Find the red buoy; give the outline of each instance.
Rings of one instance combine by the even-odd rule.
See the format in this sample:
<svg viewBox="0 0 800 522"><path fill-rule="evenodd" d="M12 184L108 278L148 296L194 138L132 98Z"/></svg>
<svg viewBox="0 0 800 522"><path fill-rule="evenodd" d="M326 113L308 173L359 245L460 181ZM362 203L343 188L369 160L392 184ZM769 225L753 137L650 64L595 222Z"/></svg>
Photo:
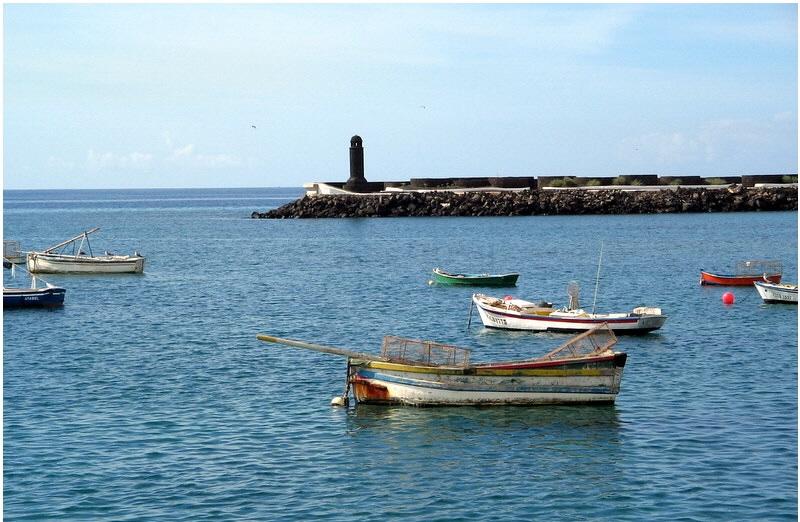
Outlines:
<svg viewBox="0 0 800 522"><path fill-rule="evenodd" d="M733 293L731 292L725 292L722 296L722 300L723 304L728 305L733 305L735 301L735 297Z"/></svg>

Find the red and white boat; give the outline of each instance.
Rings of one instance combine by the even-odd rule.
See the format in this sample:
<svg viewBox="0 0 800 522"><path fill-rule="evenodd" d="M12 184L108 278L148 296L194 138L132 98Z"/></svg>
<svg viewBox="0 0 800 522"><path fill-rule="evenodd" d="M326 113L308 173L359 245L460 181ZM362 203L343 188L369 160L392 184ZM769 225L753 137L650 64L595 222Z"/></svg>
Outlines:
<svg viewBox="0 0 800 522"><path fill-rule="evenodd" d="M667 318L659 307L636 307L631 312L615 313L591 313L577 307L568 307L557 309L520 299L491 297L481 294L473 294L472 299L477 308L484 326L491 328L519 330L566 332L578 332L587 331L605 323L617 334L643 334L662 328Z"/></svg>
<svg viewBox="0 0 800 522"><path fill-rule="evenodd" d="M776 284L780 283L782 276L782 265L780 261L760 260L739 261L736 266L733 274L719 274L701 270L700 285L707 285L734 286L753 286L756 281L768 281Z"/></svg>

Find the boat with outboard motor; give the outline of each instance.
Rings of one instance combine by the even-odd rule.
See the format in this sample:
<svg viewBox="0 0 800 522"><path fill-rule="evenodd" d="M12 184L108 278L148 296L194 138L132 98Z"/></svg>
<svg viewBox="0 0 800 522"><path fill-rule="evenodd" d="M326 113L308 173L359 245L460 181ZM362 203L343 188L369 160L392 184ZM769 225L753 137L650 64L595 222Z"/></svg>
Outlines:
<svg viewBox="0 0 800 522"><path fill-rule="evenodd" d="M617 334L643 334L662 328L667 318L659 307L636 307L631 312L613 313L592 313L578 307L574 308L567 307L556 309L552 307L543 307L539 304L516 298L502 299L481 294L474 294L471 298L478 311L484 326L499 329L561 332L577 332L586 331L605 323Z"/></svg>

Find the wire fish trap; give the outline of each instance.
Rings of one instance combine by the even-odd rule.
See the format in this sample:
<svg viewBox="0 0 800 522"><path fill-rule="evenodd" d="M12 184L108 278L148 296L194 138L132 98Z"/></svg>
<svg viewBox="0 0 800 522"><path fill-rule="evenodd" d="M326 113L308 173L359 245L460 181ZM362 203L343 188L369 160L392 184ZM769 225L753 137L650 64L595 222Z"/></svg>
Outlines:
<svg viewBox="0 0 800 522"><path fill-rule="evenodd" d="M558 347L542 357L542 359L549 360L554 360L576 358L595 354L599 354L610 350L617 342L617 338L606 322L604 324L574 337L570 339Z"/></svg>
<svg viewBox="0 0 800 522"><path fill-rule="evenodd" d="M752 276L759 276L763 274L769 275L782 274L782 264L780 261L768 260L747 260L737 262L735 269L735 275Z"/></svg>
<svg viewBox="0 0 800 522"><path fill-rule="evenodd" d="M394 336L385 336L381 348L381 356L389 361L412 365L462 367L467 367L469 364L470 350L450 345L429 341L410 339Z"/></svg>

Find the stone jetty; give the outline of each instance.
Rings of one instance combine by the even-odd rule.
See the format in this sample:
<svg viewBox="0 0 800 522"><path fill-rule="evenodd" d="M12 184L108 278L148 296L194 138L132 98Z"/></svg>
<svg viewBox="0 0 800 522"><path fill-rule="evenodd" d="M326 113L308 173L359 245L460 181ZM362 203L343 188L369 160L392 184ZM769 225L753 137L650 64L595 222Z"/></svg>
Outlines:
<svg viewBox="0 0 800 522"><path fill-rule="evenodd" d="M682 213L756 211L796 211L798 207L797 185L754 187L732 185L718 188L677 187L654 190L626 190L606 188L594 189L532 189L516 191L463 191L400 192L389 194L369 195L365 194L353 195L346 194L306 196L286 205L263 213L253 212L251 217L273 219L302 218L396 217L463 216L503 216Z"/></svg>

